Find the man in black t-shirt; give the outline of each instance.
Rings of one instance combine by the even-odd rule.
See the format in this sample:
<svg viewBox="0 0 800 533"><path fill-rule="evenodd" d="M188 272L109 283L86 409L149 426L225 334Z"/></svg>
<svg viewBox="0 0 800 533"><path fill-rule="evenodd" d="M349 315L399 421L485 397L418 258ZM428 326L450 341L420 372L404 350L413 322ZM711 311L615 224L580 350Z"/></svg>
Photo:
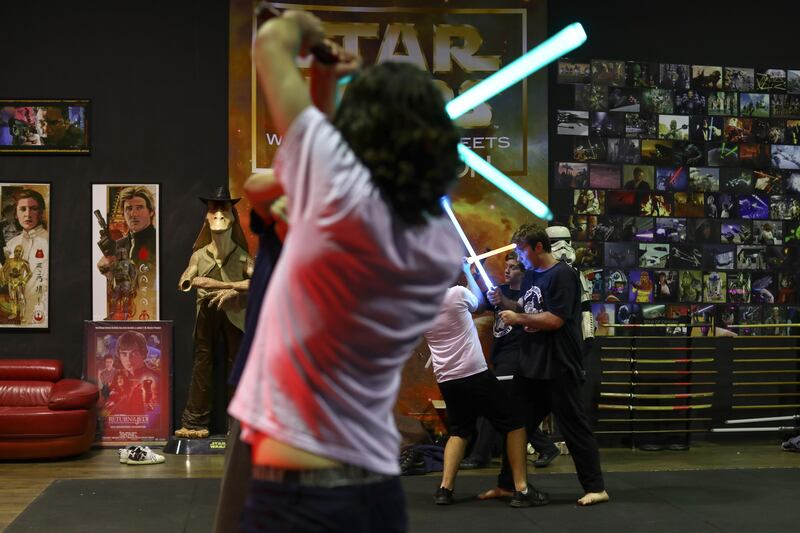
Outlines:
<svg viewBox="0 0 800 533"><path fill-rule="evenodd" d="M600 463L598 447L583 409L580 389L585 377L582 361L583 343L581 328L581 286L576 272L568 265L559 261L551 254L550 242L544 227L537 225L522 225L511 239L517 246L517 254L527 270L522 283L520 299L516 302L504 297L498 288L488 292L489 301L504 308L499 315L506 324L523 326L520 367L513 383L515 401L523 405L529 415L528 427L537 427L549 412L554 412L564 436L585 493L578 501L578 505L590 505L607 501L609 497L605 489Z"/></svg>

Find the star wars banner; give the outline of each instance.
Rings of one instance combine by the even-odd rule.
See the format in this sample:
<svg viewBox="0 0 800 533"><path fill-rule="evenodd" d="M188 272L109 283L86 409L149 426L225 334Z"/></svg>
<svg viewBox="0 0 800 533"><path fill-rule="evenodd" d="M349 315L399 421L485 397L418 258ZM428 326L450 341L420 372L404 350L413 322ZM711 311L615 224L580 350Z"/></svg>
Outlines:
<svg viewBox="0 0 800 533"><path fill-rule="evenodd" d="M166 441L170 434L171 417L172 321L127 323L113 322L96 322L86 321L85 326L86 359L84 379L95 383L101 391L98 406L98 442L112 445L131 442L155 442Z"/></svg>
<svg viewBox="0 0 800 533"><path fill-rule="evenodd" d="M49 257L49 226L50 184L0 183L0 204L2 211L0 222L0 328L47 328L49 324L48 317Z"/></svg>
<svg viewBox="0 0 800 533"><path fill-rule="evenodd" d="M157 184L134 185L124 184L94 184L92 188L92 252L93 276L92 280L93 308L93 320L157 320L159 316L159 285L158 268L159 235L158 228L159 188Z"/></svg>

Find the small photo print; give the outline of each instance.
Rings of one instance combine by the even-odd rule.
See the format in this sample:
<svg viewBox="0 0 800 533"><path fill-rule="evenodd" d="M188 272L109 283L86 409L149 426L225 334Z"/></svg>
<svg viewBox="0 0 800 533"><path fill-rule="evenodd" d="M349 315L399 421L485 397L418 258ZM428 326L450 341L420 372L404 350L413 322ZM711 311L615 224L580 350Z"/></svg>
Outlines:
<svg viewBox="0 0 800 533"><path fill-rule="evenodd" d="M725 118L724 129L724 138L727 142L738 143L749 143L754 142L753 119L749 118L734 117Z"/></svg>
<svg viewBox="0 0 800 533"><path fill-rule="evenodd" d="M733 303L750 303L751 283L750 273L746 272L739 272L728 276L728 302Z"/></svg>
<svg viewBox="0 0 800 533"><path fill-rule="evenodd" d="M713 220L702 218L689 219L689 233L688 240L697 244L716 244L719 240L719 222Z"/></svg>
<svg viewBox="0 0 800 533"><path fill-rule="evenodd" d="M675 269L698 268L702 267L703 254L703 250L701 246L695 245L686 245L679 244L671 246L671 254L668 262L668 266Z"/></svg>
<svg viewBox="0 0 800 533"><path fill-rule="evenodd" d="M594 189L620 189L620 169L619 165L605 164L599 164L593 163L590 167L590 187Z"/></svg>
<svg viewBox="0 0 800 533"><path fill-rule="evenodd" d="M784 182L785 192L787 193L796 195L800 195L800 172L790 172L785 178L785 184Z"/></svg>
<svg viewBox="0 0 800 533"><path fill-rule="evenodd" d="M596 60L591 60L591 79L593 84L616 86L625 86L626 76L625 61Z"/></svg>
<svg viewBox="0 0 800 533"><path fill-rule="evenodd" d="M753 246L741 245L737 247L737 257L736 261L738 270L765 270L767 266L765 254L766 250L764 246Z"/></svg>
<svg viewBox="0 0 800 533"><path fill-rule="evenodd" d="M761 306L751 305L746 306L738 306L738 317L739 325L745 326L746 325L760 324L762 321L762 310ZM739 335L750 336L759 335L761 332L760 328L749 328L745 327L738 330Z"/></svg>
<svg viewBox="0 0 800 533"><path fill-rule="evenodd" d="M622 191L610 190L606 192L606 204L608 212L618 215L629 215L633 216L638 214L638 209L636 192L632 191Z"/></svg>
<svg viewBox="0 0 800 533"><path fill-rule="evenodd" d="M720 211L720 219L729 219L734 215L734 211L736 207L736 202L733 195L729 193L720 193L717 195L718 204Z"/></svg>
<svg viewBox="0 0 800 533"><path fill-rule="evenodd" d="M683 218L656 218L656 225L655 240L659 242L680 243L687 241L687 219Z"/></svg>
<svg viewBox="0 0 800 533"><path fill-rule="evenodd" d="M735 267L736 246L730 245L708 245L704 247L704 268L708 270L733 270Z"/></svg>
<svg viewBox="0 0 800 533"><path fill-rule="evenodd" d="M629 231L633 234L633 240L640 242L653 242L655 237L655 220L651 217L634 217L634 228ZM630 217L626 217L626 225L629 223Z"/></svg>
<svg viewBox="0 0 800 533"><path fill-rule="evenodd" d="M592 268L582 270L583 275L589 284L591 291L590 299L594 302L598 302L602 301L604 292L603 281L604 281L602 269Z"/></svg>
<svg viewBox="0 0 800 533"><path fill-rule="evenodd" d="M772 155L772 164L781 169L800 170L800 145L771 145ZM758 187L758 183L756 183L756 187Z"/></svg>
<svg viewBox="0 0 800 533"><path fill-rule="evenodd" d="M643 317L640 304L632 303L619 304L616 314L617 318L617 323L626 325L631 324L641 324L643 320ZM632 331L621 330L623 335L633 335ZM617 335L620 335L620 330L617 330Z"/></svg>
<svg viewBox="0 0 800 533"><path fill-rule="evenodd" d="M615 335L614 328L609 326L615 322L616 311L614 303L610 304L596 303L598 304L592 304L592 312L595 324L595 336L611 336Z"/></svg>
<svg viewBox="0 0 800 533"><path fill-rule="evenodd" d="M637 113L641 111L641 89L634 89L618 87L610 87L608 97L608 107L611 112L620 112Z"/></svg>
<svg viewBox="0 0 800 533"><path fill-rule="evenodd" d="M688 142L690 143L676 141L674 145L675 154L674 152L675 165L679 166L681 165L692 166L702 166L705 160L703 150L700 149L699 144Z"/></svg>
<svg viewBox="0 0 800 533"><path fill-rule="evenodd" d="M607 141L607 158L608 162L635 164L640 162L641 157L640 150L640 140L629 138L609 138Z"/></svg>
<svg viewBox="0 0 800 533"><path fill-rule="evenodd" d="M678 272L673 270L658 270L653 273L655 285L654 302L673 302L677 301L679 293L679 283Z"/></svg>
<svg viewBox="0 0 800 533"><path fill-rule="evenodd" d="M688 173L686 167L680 167L676 168L670 167L657 167L655 179L656 185L656 190L669 192L680 191L686 191L688 187Z"/></svg>
<svg viewBox="0 0 800 533"><path fill-rule="evenodd" d="M719 169L710 167L690 167L689 172L689 191L715 192L719 192Z"/></svg>
<svg viewBox="0 0 800 533"><path fill-rule="evenodd" d="M670 245L663 243L639 243L639 251L638 266L645 268L666 268L668 259L670 255Z"/></svg>
<svg viewBox="0 0 800 533"><path fill-rule="evenodd" d="M608 107L607 100L607 87L603 85L591 84L575 84L575 109L594 111L606 111Z"/></svg>
<svg viewBox="0 0 800 533"><path fill-rule="evenodd" d="M654 87L658 84L659 72L658 63L636 62L626 62L626 85L629 87Z"/></svg>
<svg viewBox="0 0 800 533"><path fill-rule="evenodd" d="M654 170L652 166L642 165L623 165L623 179L624 189L628 190L645 191L649 191L653 188L654 174Z"/></svg>
<svg viewBox="0 0 800 533"><path fill-rule="evenodd" d="M631 138L657 138L657 115L630 113L625 113L625 136Z"/></svg>
<svg viewBox="0 0 800 533"><path fill-rule="evenodd" d="M792 119L786 121L786 126L784 134L784 142L787 144L797 145L800 144L800 120L790 120Z"/></svg>
<svg viewBox="0 0 800 533"><path fill-rule="evenodd" d="M719 271L711 271L703 274L703 284L704 286L703 301L710 303L726 303L726 293L727 273Z"/></svg>
<svg viewBox="0 0 800 533"><path fill-rule="evenodd" d="M606 140L603 138L589 136L585 138L581 137L575 137L574 144L574 151L573 155L575 160L580 162L589 161L599 161L606 160L607 156L606 145Z"/></svg>
<svg viewBox="0 0 800 533"><path fill-rule="evenodd" d="M706 208L706 216L711 219L719 218L720 213L719 204L719 200L716 193L707 193L705 198Z"/></svg>
<svg viewBox="0 0 800 533"><path fill-rule="evenodd" d="M589 182L588 164L584 163L568 162L557 162L555 169L554 184L556 188L570 189L577 188L589 188Z"/></svg>
<svg viewBox="0 0 800 533"><path fill-rule="evenodd" d="M748 144L739 144L739 159L741 166L749 168L761 168L768 167L771 159L771 155L769 146L764 144L746 143Z"/></svg>
<svg viewBox="0 0 800 533"><path fill-rule="evenodd" d="M589 132L589 111L563 110L558 110L557 119L557 135L567 135L588 136Z"/></svg>
<svg viewBox="0 0 800 533"><path fill-rule="evenodd" d="M723 137L724 127L724 120L722 117L704 116L690 116L689 119L689 125L688 138L694 142L705 142L718 140Z"/></svg>
<svg viewBox="0 0 800 533"><path fill-rule="evenodd" d="M720 242L723 244L748 244L752 242L753 232L751 228L752 221L746 220L727 220L721 222L721 229Z"/></svg>
<svg viewBox="0 0 800 533"><path fill-rule="evenodd" d="M765 257L768 270L778 270L783 268L787 258L787 252L796 252L797 248L789 248L787 249L781 246L766 246Z"/></svg>
<svg viewBox="0 0 800 533"><path fill-rule="evenodd" d="M660 165L665 166L672 165L676 160L676 148L673 141L669 140L657 140L643 139L641 143L641 162L647 164Z"/></svg>
<svg viewBox="0 0 800 533"><path fill-rule="evenodd" d="M673 91L666 89L650 88L642 91L642 111L649 113L673 113L674 108Z"/></svg>
<svg viewBox="0 0 800 533"><path fill-rule="evenodd" d="M649 303L653 302L653 282L648 271L644 270L634 270L629 272L629 282L630 292L629 301L633 303Z"/></svg>
<svg viewBox="0 0 800 533"><path fill-rule="evenodd" d="M558 75L557 79L559 84L585 84L591 82L591 76L590 63L580 62L566 59L558 61Z"/></svg>
<svg viewBox="0 0 800 533"><path fill-rule="evenodd" d="M687 270L680 273L679 292L679 300L682 302L702 302L703 288L702 271L698 270Z"/></svg>
<svg viewBox="0 0 800 533"><path fill-rule="evenodd" d="M754 218L780 220L795 220L800 218L800 200L791 196L776 196L769 196L769 201L770 207L769 212L769 216L752 217ZM762 201L766 202L766 197L761 196Z"/></svg>
<svg viewBox="0 0 800 533"><path fill-rule="evenodd" d="M605 254L605 261L604 263L607 268L620 268L624 269L633 268L637 265L637 252L636 245L632 243L606 243L604 250Z"/></svg>
<svg viewBox="0 0 800 533"><path fill-rule="evenodd" d="M752 91L755 86L755 81L754 69L750 68L732 67L724 67L724 73L723 88L727 91L740 91L738 92Z"/></svg>
<svg viewBox="0 0 800 533"><path fill-rule="evenodd" d="M774 92L786 92L787 88L787 80L786 71L782 69L758 69L755 73L755 91Z"/></svg>
<svg viewBox="0 0 800 533"><path fill-rule="evenodd" d="M718 66L692 65L692 74L691 87L697 89L722 89L722 67Z"/></svg>
<svg viewBox="0 0 800 533"><path fill-rule="evenodd" d="M732 192L738 194L747 194L753 192L754 179L753 170L742 168L722 168L720 171L720 191Z"/></svg>
<svg viewBox="0 0 800 533"><path fill-rule="evenodd" d="M628 281L627 276L623 270L605 270L605 302L619 302L627 300L628 292Z"/></svg>
<svg viewBox="0 0 800 533"><path fill-rule="evenodd" d="M585 189L574 191L574 213L579 214L599 215L603 213L603 209L605 202L605 191L599 190Z"/></svg>
<svg viewBox="0 0 800 533"><path fill-rule="evenodd" d="M602 252L602 243L592 242L577 242L573 241L573 246L575 253L575 259L573 263L573 267L578 268L585 268L602 266L603 253Z"/></svg>
<svg viewBox="0 0 800 533"><path fill-rule="evenodd" d="M673 216L674 212L672 199L672 195L668 193L651 193L639 193L639 205L640 207L639 214L643 216L651 216L655 217L666 216Z"/></svg>
<svg viewBox="0 0 800 533"><path fill-rule="evenodd" d="M770 217L770 210L769 197L761 194L751 194L737 197L738 207L738 217L746 219L758 219L781 218L779 217Z"/></svg>
<svg viewBox="0 0 800 533"><path fill-rule="evenodd" d="M775 273L762 273L756 272L751 274L751 302L763 304L774 304L778 293L777 286L777 279L778 275Z"/></svg>
<svg viewBox="0 0 800 533"><path fill-rule="evenodd" d="M800 70L787 70L787 92L793 94L800 94Z"/></svg>
<svg viewBox="0 0 800 533"><path fill-rule="evenodd" d="M706 163L708 166L721 167L734 167L739 165L739 144L724 142L708 142L705 144L706 154Z"/></svg>
<svg viewBox="0 0 800 533"><path fill-rule="evenodd" d="M676 92L675 101L675 112L679 114L690 115L702 115L706 114L707 106L706 98L703 94L696 90L688 90L686 91L680 91Z"/></svg>
<svg viewBox="0 0 800 533"><path fill-rule="evenodd" d="M659 115L658 134L660 139L675 140L689 140L689 117L677 115Z"/></svg>
<svg viewBox="0 0 800 533"><path fill-rule="evenodd" d="M660 64L659 80L658 84L662 89L683 90L690 88L690 80L691 72L688 64Z"/></svg>
<svg viewBox="0 0 800 533"><path fill-rule="evenodd" d="M795 118L800 117L800 95L790 94L772 94L771 100L772 110L772 117L778 117Z"/></svg>
<svg viewBox="0 0 800 533"><path fill-rule="evenodd" d="M682 217L703 217L705 210L705 195L701 192L693 192L691 193L679 192L674 193L675 212L675 216Z"/></svg>
<svg viewBox="0 0 800 533"><path fill-rule="evenodd" d="M707 101L707 111L709 115L737 115L739 110L738 101L738 93L733 92L711 91L708 96Z"/></svg>
<svg viewBox="0 0 800 533"><path fill-rule="evenodd" d="M621 137L625 132L625 116L618 113L598 112L592 112L590 118L589 134L599 137Z"/></svg>
<svg viewBox="0 0 800 533"><path fill-rule="evenodd" d="M756 193L775 194L781 194L783 191L783 176L781 170L756 170L754 173L754 188ZM775 146L772 147L774 150Z"/></svg>
<svg viewBox="0 0 800 533"><path fill-rule="evenodd" d="M761 93L740 93L739 106L740 115L746 117L769 117L770 107L770 95Z"/></svg>

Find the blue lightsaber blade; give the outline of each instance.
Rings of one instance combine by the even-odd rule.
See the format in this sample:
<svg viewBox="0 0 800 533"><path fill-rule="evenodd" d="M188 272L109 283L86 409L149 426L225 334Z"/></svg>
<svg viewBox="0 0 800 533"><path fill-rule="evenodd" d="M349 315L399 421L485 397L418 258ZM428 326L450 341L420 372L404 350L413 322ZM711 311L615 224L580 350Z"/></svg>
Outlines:
<svg viewBox="0 0 800 533"><path fill-rule="evenodd" d="M548 221L553 219L553 214L547 205L526 190L473 151L462 144L459 143L458 147L459 155L463 161L491 183L508 195L538 217Z"/></svg>
<svg viewBox="0 0 800 533"><path fill-rule="evenodd" d="M471 258L475 258L476 254L472 246L454 214L449 201L445 196L441 200L442 206L455 227ZM473 261L488 290L492 289L495 287L485 270L480 260Z"/></svg>
<svg viewBox="0 0 800 533"><path fill-rule="evenodd" d="M572 23L522 56L449 102L446 107L448 114L454 120L533 73L583 44L587 38L585 31L580 23Z"/></svg>

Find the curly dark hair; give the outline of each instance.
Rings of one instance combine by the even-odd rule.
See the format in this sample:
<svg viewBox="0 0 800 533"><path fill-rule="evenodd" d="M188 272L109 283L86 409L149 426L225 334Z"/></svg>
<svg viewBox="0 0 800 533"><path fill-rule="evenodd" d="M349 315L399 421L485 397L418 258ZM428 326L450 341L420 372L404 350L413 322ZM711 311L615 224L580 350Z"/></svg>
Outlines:
<svg viewBox="0 0 800 533"><path fill-rule="evenodd" d="M440 201L456 178L461 165L457 150L460 134L445 111L443 98L427 73L412 65L394 62L387 62L368 68L349 85L334 118L334 124L361 162L370 170L372 179L380 191L383 198L398 218L412 226L426 223L426 216L443 214Z"/></svg>

